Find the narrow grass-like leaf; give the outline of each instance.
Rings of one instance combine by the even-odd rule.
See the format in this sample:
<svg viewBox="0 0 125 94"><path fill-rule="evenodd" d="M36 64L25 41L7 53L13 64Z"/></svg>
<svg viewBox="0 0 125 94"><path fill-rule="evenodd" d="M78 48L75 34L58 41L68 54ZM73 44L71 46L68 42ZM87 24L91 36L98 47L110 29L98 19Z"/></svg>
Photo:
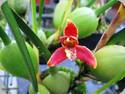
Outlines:
<svg viewBox="0 0 125 94"><path fill-rule="evenodd" d="M4 45L7 45L11 43L11 41L7 34L5 32L0 25L0 36L1 38L4 43Z"/></svg>
<svg viewBox="0 0 125 94"><path fill-rule="evenodd" d="M32 14L32 27L35 32L37 32L37 26L36 13L36 2L35 1L37 0L31 0L31 4Z"/></svg>
<svg viewBox="0 0 125 94"><path fill-rule="evenodd" d="M47 62L49 58L50 58L51 54L47 48L48 47L45 47L43 43L41 41L32 30L19 16L13 11L13 13L20 28L26 35L35 45L39 50L40 55L44 57Z"/></svg>
<svg viewBox="0 0 125 94"><path fill-rule="evenodd" d="M119 81L120 80L124 77L125 77L125 70L121 72L117 75L111 80L103 86L94 92L93 94L99 94L108 88L112 85Z"/></svg>
<svg viewBox="0 0 125 94"><path fill-rule="evenodd" d="M29 78L32 83L33 86L36 93L38 92L38 87L35 71L33 65L33 63L30 63L33 61L31 59L25 43L23 36L21 34L20 30L16 21L10 8L11 7L9 7L7 2L5 2L1 7L1 8L6 19L11 29L16 41L21 52L23 59L24 57L25 64L25 68L26 68L29 75Z"/></svg>

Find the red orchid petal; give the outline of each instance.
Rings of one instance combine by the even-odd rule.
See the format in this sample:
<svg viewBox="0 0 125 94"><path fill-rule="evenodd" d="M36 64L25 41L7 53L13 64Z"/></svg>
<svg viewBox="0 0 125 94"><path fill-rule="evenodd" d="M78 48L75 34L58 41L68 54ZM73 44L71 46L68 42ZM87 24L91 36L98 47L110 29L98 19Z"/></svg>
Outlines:
<svg viewBox="0 0 125 94"><path fill-rule="evenodd" d="M68 37L66 36L62 36L59 38L61 43L62 45L64 42Z"/></svg>
<svg viewBox="0 0 125 94"><path fill-rule="evenodd" d="M96 59L93 54L89 49L84 46L77 45L76 48L77 54L77 58L84 62L90 66L94 68L96 68L97 64Z"/></svg>
<svg viewBox="0 0 125 94"><path fill-rule="evenodd" d="M69 36L79 37L78 36L78 30L75 24L70 20L68 20L67 24L64 30L64 35Z"/></svg>
<svg viewBox="0 0 125 94"><path fill-rule="evenodd" d="M61 48L56 49L56 50L52 55L48 61L48 63L47 63L49 67L52 67L57 65L67 58L64 50L65 50L65 49L61 47Z"/></svg>

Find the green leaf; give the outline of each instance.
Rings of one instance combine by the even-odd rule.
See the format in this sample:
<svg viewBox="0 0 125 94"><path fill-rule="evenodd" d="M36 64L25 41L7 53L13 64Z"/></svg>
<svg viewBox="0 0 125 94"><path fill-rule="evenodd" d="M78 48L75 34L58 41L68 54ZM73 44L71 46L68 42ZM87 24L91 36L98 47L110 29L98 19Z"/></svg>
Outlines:
<svg viewBox="0 0 125 94"><path fill-rule="evenodd" d="M13 11L13 13L17 22L17 23L22 31L26 34L28 38L32 41L39 50L40 55L44 57L47 62L49 58L50 58L51 54L47 48L48 47L45 47L43 43L41 41L32 30L19 16Z"/></svg>
<svg viewBox="0 0 125 94"><path fill-rule="evenodd" d="M16 41L19 48L21 52L22 56L24 59L26 68L29 75L29 78L32 83L33 86L36 93L38 92L38 88L36 76L34 68L32 64L33 64L31 59L25 43L23 36L22 36L19 28L16 21L10 8L11 7L9 7L7 2L5 2L1 7L1 8L6 19L11 29Z"/></svg>
<svg viewBox="0 0 125 94"><path fill-rule="evenodd" d="M0 25L0 36L5 45L7 45L11 43L11 41L5 32Z"/></svg>
<svg viewBox="0 0 125 94"><path fill-rule="evenodd" d="M123 29L117 33L113 35L109 41L108 41L107 45L113 45L114 44L121 45L125 46L125 28Z"/></svg>
<svg viewBox="0 0 125 94"><path fill-rule="evenodd" d="M36 13L36 4L35 0L31 0L31 4L32 14L32 27L35 32L37 32L37 26Z"/></svg>

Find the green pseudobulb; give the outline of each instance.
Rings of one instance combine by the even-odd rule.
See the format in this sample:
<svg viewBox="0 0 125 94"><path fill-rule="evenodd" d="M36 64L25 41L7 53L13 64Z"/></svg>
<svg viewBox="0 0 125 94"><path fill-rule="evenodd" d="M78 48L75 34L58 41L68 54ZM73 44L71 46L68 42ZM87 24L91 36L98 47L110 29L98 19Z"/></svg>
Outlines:
<svg viewBox="0 0 125 94"><path fill-rule="evenodd" d="M30 3L30 0L8 0L8 3L12 9L13 8L18 14L25 14L28 8L28 4Z"/></svg>
<svg viewBox="0 0 125 94"><path fill-rule="evenodd" d="M64 14L65 13L67 8L66 8L68 4L68 0L60 0L60 1L56 6L54 12L53 22L55 27L57 28L61 25L63 20ZM69 12L70 14L70 11Z"/></svg>
<svg viewBox="0 0 125 94"><path fill-rule="evenodd" d="M69 18L70 19L75 23L77 27L79 32L78 31L79 37L79 38L83 38L88 36L92 34L94 31L95 33L98 25L98 19L95 13L95 11L90 8L86 7L83 7L75 9L70 15Z"/></svg>
<svg viewBox="0 0 125 94"><path fill-rule="evenodd" d="M5 70L10 73L16 76L21 77L26 79L30 79L29 78L26 68L24 64L25 64L25 62L18 47L16 43L14 43L16 42L12 43L2 48L0 52L0 61ZM27 43L26 42L27 48L28 50L33 64L36 74L38 70L38 59L36 54L31 46Z"/></svg>
<svg viewBox="0 0 125 94"><path fill-rule="evenodd" d="M39 94L50 94L50 93L47 89L46 87L41 84L38 84L38 88ZM35 94L35 93L31 84L30 85L29 90L29 94Z"/></svg>
<svg viewBox="0 0 125 94"><path fill-rule="evenodd" d="M120 72L125 71L125 66L124 68L125 64L125 47L116 45L109 45L111 46L106 46L102 48L95 53L95 56L97 60L97 68L95 69L91 69L91 73L95 76L97 80L103 81L105 82L110 80L120 73Z"/></svg>
<svg viewBox="0 0 125 94"><path fill-rule="evenodd" d="M50 74L44 79L43 80L43 85L47 87L47 88L51 93L52 94L67 94L70 84L70 79L69 74L65 72L60 71L54 74Z"/></svg>

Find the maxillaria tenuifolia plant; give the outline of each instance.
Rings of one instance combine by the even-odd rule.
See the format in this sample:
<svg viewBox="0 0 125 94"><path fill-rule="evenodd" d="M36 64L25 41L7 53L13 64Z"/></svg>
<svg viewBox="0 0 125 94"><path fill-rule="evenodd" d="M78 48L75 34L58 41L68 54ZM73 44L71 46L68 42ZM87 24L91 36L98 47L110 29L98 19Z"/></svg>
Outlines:
<svg viewBox="0 0 125 94"><path fill-rule="evenodd" d="M41 17L43 13L44 5L49 1L43 0L39 0L39 8L38 15L36 15L36 2L32 0L29 3L29 0L23 0L19 2L18 0L9 0L4 2L1 6L2 14L4 19L6 19L6 23L8 23L9 27L14 39L11 39L6 30L4 26L0 26L0 37L2 40L2 46L0 49L0 66L1 70L7 71L13 75L19 77L29 80L31 83L29 87L29 94L87 94L86 86L85 81L91 79L97 81L105 82L106 84L100 88L96 90L93 94L99 94L105 90L113 84L124 78L125 74L125 68L124 70L125 60L125 51L124 53L125 47L125 39L124 35L125 33L125 29L120 30L118 33L114 33L117 29L120 24L125 21L125 7L122 1L114 0L109 0L107 3L102 0L101 5L98 0L86 0L87 3L82 7L81 0L60 0L56 6L54 10L53 21L54 26L52 25L55 32L51 32L51 29L48 28L46 29L42 27L44 22ZM101 20L106 21L105 16L105 12L110 9L111 11L115 6L113 5L117 5L116 13L110 21L110 24L106 24L108 28L106 28L104 33L101 33L102 36L99 41L95 48L91 50L83 44L82 44L85 39L89 36L90 37L94 33L98 34L97 29L100 24ZM78 72L74 71L70 66L60 66L64 60L68 65L75 62L75 66L78 67ZM39 65L40 63L42 57L42 65L45 64L48 68L43 71L39 71ZM27 20L28 14L31 10L32 14L32 22ZM15 2L21 3L20 10ZM93 44L94 38L92 43L88 41L88 44ZM72 62L66 62L67 60ZM27 6L31 4L31 6ZM26 6L24 5L29 4ZM100 5L100 7L97 6Z"/></svg>

